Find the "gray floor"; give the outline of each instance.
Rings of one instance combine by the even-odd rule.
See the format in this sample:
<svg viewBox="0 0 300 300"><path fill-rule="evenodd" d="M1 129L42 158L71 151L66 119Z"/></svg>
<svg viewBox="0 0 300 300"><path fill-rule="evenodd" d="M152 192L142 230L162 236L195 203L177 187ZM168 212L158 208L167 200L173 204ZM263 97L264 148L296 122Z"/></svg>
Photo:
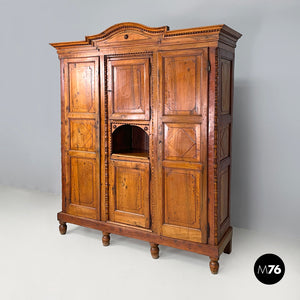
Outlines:
<svg viewBox="0 0 300 300"><path fill-rule="evenodd" d="M154 261L150 255L148 243L128 238L112 235L110 247L102 247L100 232L72 225L68 225L68 233L64 236L59 235L56 214L60 207L60 200L58 196L32 191L21 190L8 187L0 187L0 229L1 233L0 250L0 300L16 299L29 300L90 299L171 299L215 299L284 299L295 300L300 299L300 241L262 234L243 229L234 228L233 252L229 255L223 254L220 259L219 275L211 275L208 266L208 258L200 255L166 247L160 246L160 259ZM269 252L278 254L285 262L286 272L284 278L277 284L270 286L264 285L257 281L253 273L254 262L261 255Z"/></svg>

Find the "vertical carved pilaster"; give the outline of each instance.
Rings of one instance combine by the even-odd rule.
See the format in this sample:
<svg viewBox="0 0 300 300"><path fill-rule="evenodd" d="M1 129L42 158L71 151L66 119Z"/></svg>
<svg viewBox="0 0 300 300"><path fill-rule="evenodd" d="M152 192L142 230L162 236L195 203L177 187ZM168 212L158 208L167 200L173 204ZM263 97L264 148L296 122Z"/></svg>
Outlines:
<svg viewBox="0 0 300 300"><path fill-rule="evenodd" d="M218 228L218 207L219 187L218 180L219 162L218 143L219 139L218 132L219 117L220 97L220 77L219 54L219 49L216 49L215 54L215 109L214 132L214 187L215 191L214 196L215 196L214 201L214 222L215 228ZM218 234L216 229L214 233L214 240L215 246L218 242Z"/></svg>
<svg viewBox="0 0 300 300"><path fill-rule="evenodd" d="M105 97L104 101L105 105L105 109L104 116L105 114L104 120L105 126L105 143L104 147L105 151L105 167L104 165L105 171L105 200L104 198L105 206L105 220L109 220L109 201L108 197L109 193L109 188L108 167L109 150L108 139L108 95L107 91L108 89L107 82L108 84L108 80L107 71L108 73L107 66L107 59L108 58L104 57L104 61L105 91Z"/></svg>

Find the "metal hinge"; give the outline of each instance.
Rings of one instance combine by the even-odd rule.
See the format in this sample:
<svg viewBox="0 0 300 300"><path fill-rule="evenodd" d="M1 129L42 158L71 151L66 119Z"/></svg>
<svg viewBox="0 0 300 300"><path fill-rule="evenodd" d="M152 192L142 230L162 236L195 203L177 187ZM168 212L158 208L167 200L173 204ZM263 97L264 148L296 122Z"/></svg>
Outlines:
<svg viewBox="0 0 300 300"><path fill-rule="evenodd" d="M211 70L211 65L209 59L208 61L208 66L207 67L209 73Z"/></svg>

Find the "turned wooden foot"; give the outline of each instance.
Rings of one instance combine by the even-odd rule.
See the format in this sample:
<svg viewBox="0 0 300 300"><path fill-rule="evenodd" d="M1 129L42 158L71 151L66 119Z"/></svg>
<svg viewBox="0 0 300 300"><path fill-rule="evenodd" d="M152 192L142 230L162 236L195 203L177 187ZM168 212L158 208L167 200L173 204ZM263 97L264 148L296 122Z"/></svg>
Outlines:
<svg viewBox="0 0 300 300"><path fill-rule="evenodd" d="M102 240L103 246L109 246L110 244L110 233L104 232L103 231L103 235Z"/></svg>
<svg viewBox="0 0 300 300"><path fill-rule="evenodd" d="M231 253L232 249L232 240L230 240L228 244L226 246L224 250L224 253L229 254Z"/></svg>
<svg viewBox="0 0 300 300"><path fill-rule="evenodd" d="M65 222L60 222L59 228L60 234L64 235L65 233L66 235L67 227L67 226Z"/></svg>
<svg viewBox="0 0 300 300"><path fill-rule="evenodd" d="M150 251L151 251L152 258L155 259L159 258L159 249L158 244L152 243L150 243L151 247Z"/></svg>
<svg viewBox="0 0 300 300"><path fill-rule="evenodd" d="M210 257L210 264L209 262L210 269L212 274L217 274L218 272L219 266L218 259L220 258L216 257L218 258L212 257Z"/></svg>

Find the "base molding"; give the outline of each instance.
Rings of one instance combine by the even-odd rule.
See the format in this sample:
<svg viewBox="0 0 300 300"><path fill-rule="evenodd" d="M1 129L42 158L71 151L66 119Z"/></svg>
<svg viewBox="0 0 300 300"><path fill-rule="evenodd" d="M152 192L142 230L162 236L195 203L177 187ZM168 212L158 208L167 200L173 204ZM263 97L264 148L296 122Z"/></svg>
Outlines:
<svg viewBox="0 0 300 300"><path fill-rule="evenodd" d="M161 236L154 233L150 230L137 228L128 225L118 224L120 223L107 222L85 218L72 215L62 212L57 214L57 219L62 223L69 223L95 229L101 231L146 241L152 243L171 247L193 252L211 257L219 257L223 253L226 246L228 245L232 238L232 227L229 227L220 241L218 245L214 245L206 244L183 240L180 240L168 237Z"/></svg>

